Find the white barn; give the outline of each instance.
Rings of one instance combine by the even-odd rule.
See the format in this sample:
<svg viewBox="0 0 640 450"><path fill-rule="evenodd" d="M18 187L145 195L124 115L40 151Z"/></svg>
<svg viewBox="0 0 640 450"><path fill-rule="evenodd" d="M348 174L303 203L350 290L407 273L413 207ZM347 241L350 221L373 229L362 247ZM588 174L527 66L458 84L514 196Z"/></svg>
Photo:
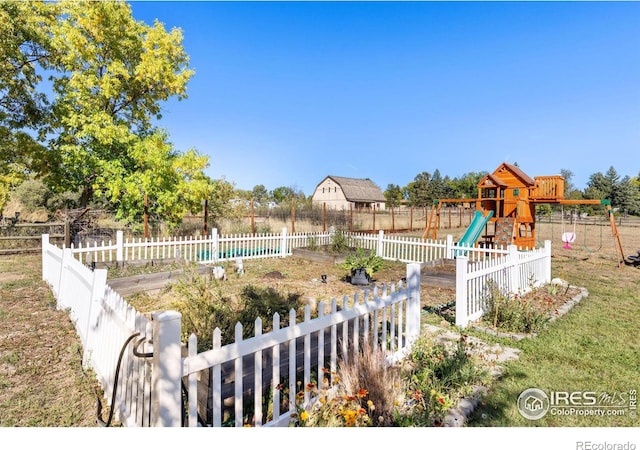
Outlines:
<svg viewBox="0 0 640 450"><path fill-rule="evenodd" d="M333 176L328 176L317 185L312 197L312 202L314 206L321 206L325 204L327 209L346 210L351 207L356 210L363 209L368 209L385 210L386 200L380 188L369 179L361 179Z"/></svg>

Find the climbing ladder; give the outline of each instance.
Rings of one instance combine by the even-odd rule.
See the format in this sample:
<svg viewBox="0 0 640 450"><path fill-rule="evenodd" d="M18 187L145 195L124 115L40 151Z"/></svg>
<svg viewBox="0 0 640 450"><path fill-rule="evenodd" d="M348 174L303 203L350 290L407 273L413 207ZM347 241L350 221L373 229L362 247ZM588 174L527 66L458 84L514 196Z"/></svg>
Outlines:
<svg viewBox="0 0 640 450"><path fill-rule="evenodd" d="M508 245L512 244L515 233L516 227L516 223L515 218L511 217L505 217L501 218L497 218L494 224L495 230L493 240L493 244L497 247L502 247L506 248Z"/></svg>

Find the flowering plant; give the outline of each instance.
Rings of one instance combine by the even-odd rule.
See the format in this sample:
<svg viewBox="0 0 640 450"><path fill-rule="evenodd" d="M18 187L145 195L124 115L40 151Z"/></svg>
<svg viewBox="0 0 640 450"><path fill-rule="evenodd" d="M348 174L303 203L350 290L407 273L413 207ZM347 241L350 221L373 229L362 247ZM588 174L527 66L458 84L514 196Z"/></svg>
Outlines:
<svg viewBox="0 0 640 450"><path fill-rule="evenodd" d="M372 401L367 399L368 390L361 388L356 392L347 392L339 377L335 372L331 372L333 382L329 382L329 378L324 376L320 387L313 382L306 385L304 390L299 391L296 396L297 402L296 413L292 415L292 426L310 426L317 427L321 426L336 427L355 427L370 426L372 422L369 414L376 408ZM306 407L303 402L306 390L314 400ZM329 370L323 369L324 374L329 374Z"/></svg>

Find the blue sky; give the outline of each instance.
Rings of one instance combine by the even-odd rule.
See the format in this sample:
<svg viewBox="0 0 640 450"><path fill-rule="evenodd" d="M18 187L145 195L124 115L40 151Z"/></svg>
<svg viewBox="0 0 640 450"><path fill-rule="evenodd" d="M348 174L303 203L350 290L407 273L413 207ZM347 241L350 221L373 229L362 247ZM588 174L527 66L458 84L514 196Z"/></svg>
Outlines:
<svg viewBox="0 0 640 450"><path fill-rule="evenodd" d="M178 151L193 148L210 157L209 176L233 182L241 190L261 184L270 190L280 186L294 187L311 196L316 185L327 175L370 178L384 190L388 184L407 185L418 173L438 171L453 178L469 172L492 171L503 161L517 164L530 176L559 174L561 169L572 170L574 185L584 189L590 175L614 167L620 175L639 176L640 164L640 2L206 2L131 1L134 17L151 25L156 18L168 28L180 27L184 34L184 46L195 74L188 86L189 99L165 103L160 126L167 129Z"/></svg>

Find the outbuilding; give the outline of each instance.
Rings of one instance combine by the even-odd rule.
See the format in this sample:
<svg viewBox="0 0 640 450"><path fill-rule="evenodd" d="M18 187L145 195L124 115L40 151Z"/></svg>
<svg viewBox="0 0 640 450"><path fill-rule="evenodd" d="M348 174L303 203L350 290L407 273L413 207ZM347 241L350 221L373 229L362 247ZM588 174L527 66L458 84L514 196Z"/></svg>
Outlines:
<svg viewBox="0 0 640 450"><path fill-rule="evenodd" d="M312 197L312 203L316 206L321 206L324 204L326 208L338 210L347 210L352 208L356 210L370 209L381 210L385 209L386 200L380 188L370 179L362 179L334 176L327 176L316 187Z"/></svg>

